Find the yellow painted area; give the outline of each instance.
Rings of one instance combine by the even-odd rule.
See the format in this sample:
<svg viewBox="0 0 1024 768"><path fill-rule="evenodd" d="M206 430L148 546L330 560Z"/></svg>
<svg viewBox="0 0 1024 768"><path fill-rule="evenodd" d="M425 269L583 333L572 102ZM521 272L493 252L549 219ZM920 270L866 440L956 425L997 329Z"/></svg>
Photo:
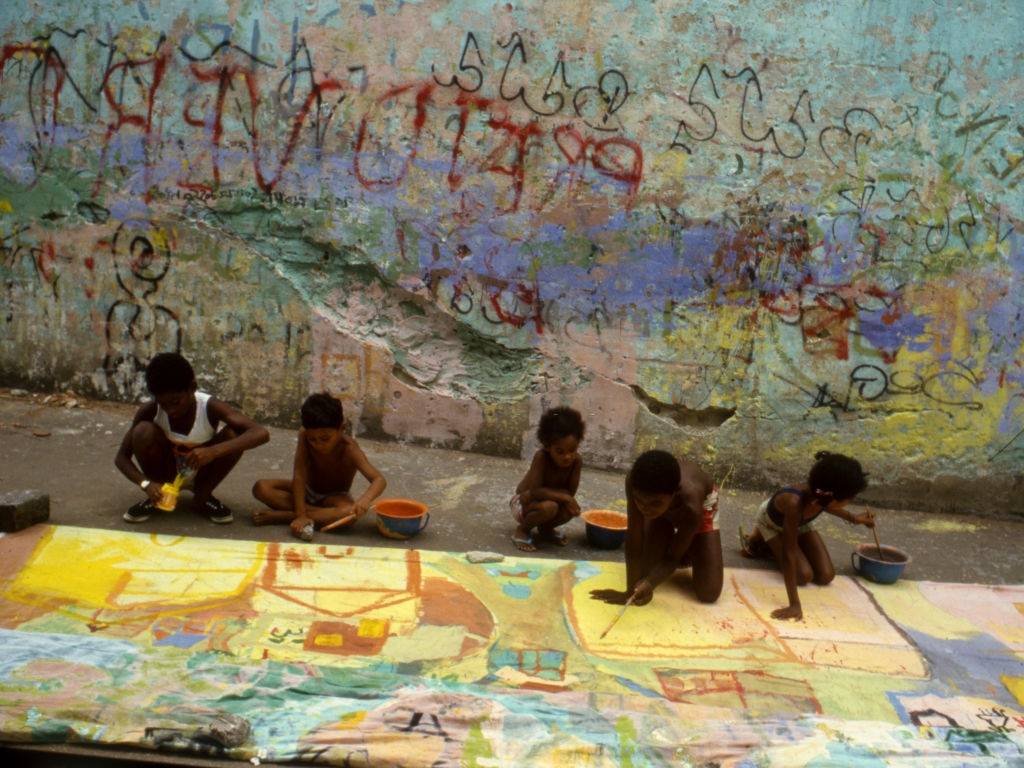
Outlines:
<svg viewBox="0 0 1024 768"><path fill-rule="evenodd" d="M916 523L912 526L917 530L926 531L932 533L972 533L981 530L985 530L986 526L976 523L953 520L930 519Z"/></svg>
<svg viewBox="0 0 1024 768"><path fill-rule="evenodd" d="M946 612L934 605L929 604L927 600L920 592L920 583L904 580L891 585L874 585L864 582L864 586L871 592L874 599L887 614L900 616L902 621L911 629L933 636L954 639L966 639L976 634L978 629L968 621Z"/></svg>
<svg viewBox="0 0 1024 768"><path fill-rule="evenodd" d="M169 239L167 231L161 228L153 228L148 231L150 240L155 250L159 252L165 252L170 250Z"/></svg>
<svg viewBox="0 0 1024 768"><path fill-rule="evenodd" d="M333 730L346 730L355 728L361 724L367 716L367 712L363 711L358 711L344 714L338 722L329 728Z"/></svg>
<svg viewBox="0 0 1024 768"><path fill-rule="evenodd" d="M126 25L120 27L113 40L113 45L116 50L130 58L142 59L153 55L156 51L161 39L159 32L148 26L132 26Z"/></svg>
<svg viewBox="0 0 1024 768"><path fill-rule="evenodd" d="M0 213L13 213L13 208L10 202L6 199L0 198Z"/></svg>
<svg viewBox="0 0 1024 768"><path fill-rule="evenodd" d="M28 566L21 571L2 595L4 599L35 606L70 604L82 610L107 609L117 612L129 609L155 617L187 611L187 605L214 605L237 597L251 582L259 567L264 544L253 542L221 541L198 557L192 539L169 539L163 545L145 536L112 536L106 531L54 526L39 544ZM198 562L213 563L215 567L197 567Z"/></svg>
<svg viewBox="0 0 1024 768"><path fill-rule="evenodd" d="M380 619L361 619L358 626L357 635L364 638L377 638L384 637L388 630L388 622Z"/></svg>
<svg viewBox="0 0 1024 768"><path fill-rule="evenodd" d="M685 173L688 159L687 153L678 149L673 150L669 149L654 155L651 165L651 172L654 177L682 179Z"/></svg>
<svg viewBox="0 0 1024 768"><path fill-rule="evenodd" d="M917 652L851 581L838 580L827 588L801 588L804 622L782 622L770 618L771 611L783 605L784 594L777 574L764 571L743 572L743 580L735 579L725 590L730 597L696 611L681 611L676 603L656 600L646 607L628 609L603 640L600 635L619 609L587 599L591 589L621 588L621 575L609 569L574 586L571 618L585 647L598 655L615 658L657 658L674 659L693 657L737 660L752 663L782 662L861 670L906 677L923 677L928 669ZM652 623L660 628L656 634L651 632Z"/></svg>
<svg viewBox="0 0 1024 768"><path fill-rule="evenodd" d="M938 584L930 582L921 582L919 588L922 595L931 605L969 622L976 627L985 626L985 631L1017 653L1024 651L1024 616L1015 606L1014 596L1019 599L1021 591L1018 587L998 586L980 592L967 584Z"/></svg>
<svg viewBox="0 0 1024 768"><path fill-rule="evenodd" d="M317 635L314 639L314 645L318 647L340 647L344 644L344 640L342 634L331 634L325 633Z"/></svg>
<svg viewBox="0 0 1024 768"><path fill-rule="evenodd" d="M1007 689L1014 697L1019 704L1024 705L1024 677L1013 677L1001 674L1000 678Z"/></svg>

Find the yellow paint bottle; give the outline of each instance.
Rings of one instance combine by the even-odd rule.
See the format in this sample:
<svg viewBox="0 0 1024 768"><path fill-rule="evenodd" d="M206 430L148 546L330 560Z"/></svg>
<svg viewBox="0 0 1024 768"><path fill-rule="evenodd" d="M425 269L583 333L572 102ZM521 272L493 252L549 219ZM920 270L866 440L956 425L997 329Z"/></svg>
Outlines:
<svg viewBox="0 0 1024 768"><path fill-rule="evenodd" d="M189 477L194 473L194 470L186 469L176 475L173 483L164 483L161 487L161 496L155 505L157 509L168 512L173 511L176 507L181 488Z"/></svg>

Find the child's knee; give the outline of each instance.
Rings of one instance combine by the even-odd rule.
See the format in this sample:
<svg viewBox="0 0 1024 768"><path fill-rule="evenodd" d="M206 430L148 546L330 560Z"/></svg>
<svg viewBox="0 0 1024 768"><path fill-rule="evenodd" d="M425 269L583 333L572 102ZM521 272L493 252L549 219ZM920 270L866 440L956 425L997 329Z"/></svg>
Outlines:
<svg viewBox="0 0 1024 768"><path fill-rule="evenodd" d="M136 453L141 450L150 450L159 443L164 436L162 431L157 425L152 422L146 421L141 421L133 427L131 433L133 449Z"/></svg>
<svg viewBox="0 0 1024 768"><path fill-rule="evenodd" d="M800 586L805 586L814 580L814 574L809 565L799 564L797 570L797 584Z"/></svg>
<svg viewBox="0 0 1024 768"><path fill-rule="evenodd" d="M272 489L272 483L267 480L257 480L252 487L252 495L259 501L265 501L268 494Z"/></svg>
<svg viewBox="0 0 1024 768"><path fill-rule="evenodd" d="M534 510L537 520L537 524L548 524L556 518L559 514L559 504L554 501L542 501L536 505Z"/></svg>
<svg viewBox="0 0 1024 768"><path fill-rule="evenodd" d="M695 583L695 592L698 599L701 603L709 604L716 602L720 595L722 590L722 583L720 580L713 583Z"/></svg>
<svg viewBox="0 0 1024 768"><path fill-rule="evenodd" d="M822 586L830 584L835 579L835 572L833 568L828 568L817 574L815 574L814 580L815 584Z"/></svg>

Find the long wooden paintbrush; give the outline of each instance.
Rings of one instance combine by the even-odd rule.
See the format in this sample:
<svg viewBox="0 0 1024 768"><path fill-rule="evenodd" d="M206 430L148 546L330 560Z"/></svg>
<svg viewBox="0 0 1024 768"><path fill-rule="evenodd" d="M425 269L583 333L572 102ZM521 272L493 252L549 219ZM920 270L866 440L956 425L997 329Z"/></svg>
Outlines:
<svg viewBox="0 0 1024 768"><path fill-rule="evenodd" d="M628 599L616 615L600 635L598 639L603 639L614 626L622 617L629 606L632 605L636 597L634 592Z"/></svg>
<svg viewBox="0 0 1024 768"><path fill-rule="evenodd" d="M880 543L879 537L877 531L877 522L871 528L873 533L878 553L879 558L882 562L886 562L886 559L883 553ZM871 510L866 510L869 512Z"/></svg>
<svg viewBox="0 0 1024 768"><path fill-rule="evenodd" d="M351 513L324 526L320 529L322 532L329 531L346 524L357 518L356 513Z"/></svg>

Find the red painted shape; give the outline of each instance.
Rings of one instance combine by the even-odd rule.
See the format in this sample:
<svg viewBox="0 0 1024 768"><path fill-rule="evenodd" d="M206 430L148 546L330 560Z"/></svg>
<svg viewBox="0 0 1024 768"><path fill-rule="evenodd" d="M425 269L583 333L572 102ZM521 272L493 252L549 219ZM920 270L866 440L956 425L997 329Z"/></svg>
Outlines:
<svg viewBox="0 0 1024 768"><path fill-rule="evenodd" d="M503 117L491 117L488 124L492 129L503 131L508 134L499 146L488 155L486 171L507 175L512 179L514 193L512 203L498 212L506 213L518 210L522 195L525 176L525 164L528 151L528 143L530 139L541 135L541 130L536 119L524 124L517 124ZM514 148L515 154L511 164L503 165L498 163L498 158L511 147Z"/></svg>
<svg viewBox="0 0 1024 768"><path fill-rule="evenodd" d="M152 139L153 113L156 93L163 79L169 59L169 50L165 47L163 51L145 59L135 60L126 57L122 60L108 66L101 84L101 91L105 100L115 115L115 119L109 123L104 137L100 160L100 170L94 188L94 194L98 192L103 178L107 154L112 137L126 125L141 128L144 135L144 143L147 148ZM142 79L135 76L134 72L141 67L152 67L151 84L147 87L143 86L146 92L145 100L146 110L144 115L126 111L114 91L113 77L123 70L124 77L131 77L134 82L141 83ZM151 169L148 151L145 159L146 199L149 199L149 185L148 180Z"/></svg>
<svg viewBox="0 0 1024 768"><path fill-rule="evenodd" d="M584 135L570 123L555 128L552 133L557 146L570 165L568 185L570 194L585 171L588 162L598 174L625 184L627 189L627 208L632 207L643 175L643 150L637 142L618 136L599 140ZM555 178L556 184L565 171L561 171Z"/></svg>
<svg viewBox="0 0 1024 768"><path fill-rule="evenodd" d="M257 84L257 74L251 66L228 62L205 69L194 62L189 66L192 74L199 83L217 83L217 92L214 109L212 131L212 158L214 185L220 186L220 147L223 134L223 116L226 97L232 81L240 77L244 80L249 99L248 125L250 130L250 145L254 153L257 139L256 116L260 101ZM187 124L205 129L206 121L201 117L194 117L190 111L190 106L187 102L183 109L183 118ZM182 184L181 186L199 191L209 191L209 188L201 184Z"/></svg>
<svg viewBox="0 0 1024 768"><path fill-rule="evenodd" d="M455 192L462 183L463 176L456 171L458 160L461 153L461 146L471 109L485 110L489 108L492 103L491 99L476 96L460 91L455 103L459 106L459 122L455 141L452 150L451 163L448 175L448 183L450 191Z"/></svg>
<svg viewBox="0 0 1024 768"><path fill-rule="evenodd" d="M405 178L412 161L416 156L421 133L426 121L427 105L431 103L435 85L432 81L418 85L414 83L393 87L376 100L375 108L410 92L415 93L415 104L414 129L409 151L402 164L400 171L392 177L373 179L364 174L361 161L367 137L370 111L362 116L354 143L353 169L355 176L363 187L370 190L394 188Z"/></svg>

